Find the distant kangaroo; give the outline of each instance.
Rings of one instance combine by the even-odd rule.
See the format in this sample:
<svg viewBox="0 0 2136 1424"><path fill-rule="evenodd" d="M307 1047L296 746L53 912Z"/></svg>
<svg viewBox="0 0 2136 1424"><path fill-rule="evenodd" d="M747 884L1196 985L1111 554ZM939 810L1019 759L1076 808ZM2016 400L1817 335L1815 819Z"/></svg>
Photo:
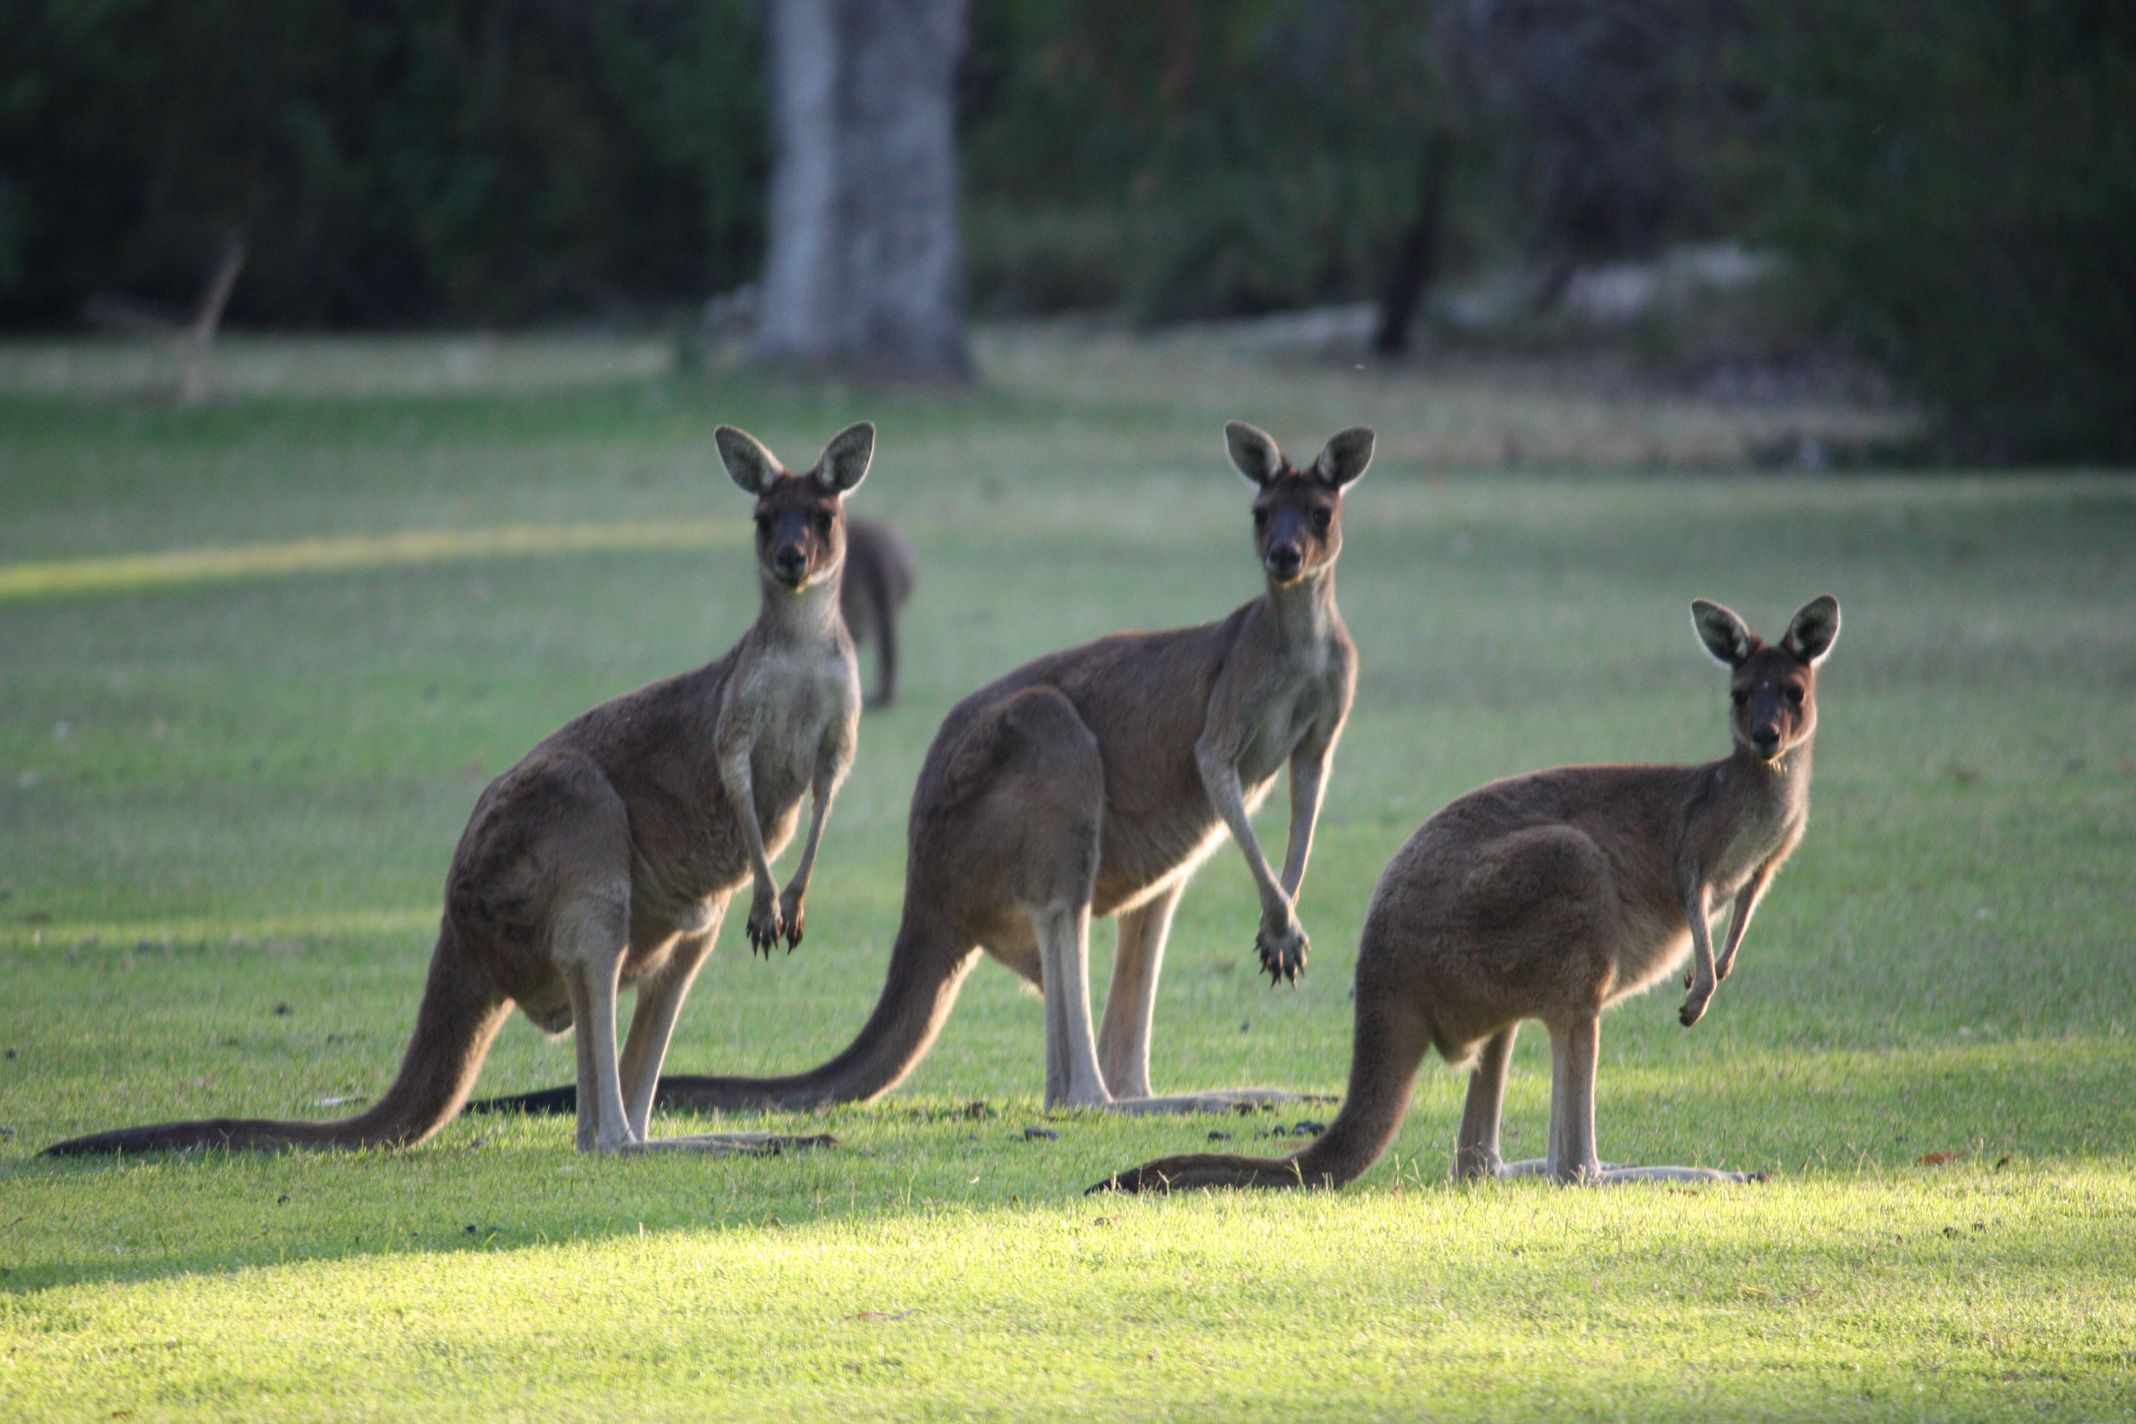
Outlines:
<svg viewBox="0 0 2136 1424"><path fill-rule="evenodd" d="M1731 669L1733 753L1722 761L1696 766L1595 765L1563 767L1495 782L1453 801L1412 835L1382 872L1363 929L1355 986L1355 1040L1347 1097L1329 1130L1289 1159L1202 1154L1155 1160L1091 1188L1142 1191L1214 1186L1338 1186L1359 1176L1385 1151L1406 1111L1415 1074L1427 1049L1473 1068L1453 1169L1462 1178L1545 1174L1567 1183L1647 1178L1749 1180L1710 1169L1603 1165L1594 1144L1593 1096L1601 1011L1659 981L1693 953L1680 1022L1693 1026L1728 973L1759 898L1806 828L1817 667L1839 636L1839 606L1826 595L1799 610L1778 647L1767 647L1729 610L1701 599L1692 605L1694 627L1710 653ZM1503 1085L1518 1024L1529 1017L1546 1022L1554 1050L1547 1157L1504 1164L1498 1146ZM1719 957L1712 952L1709 919L1721 900L1732 898L1733 916Z"/></svg>
<svg viewBox="0 0 2136 1424"><path fill-rule="evenodd" d="M46 1153L68 1155L215 1146L242 1149L403 1145L422 1141L459 1111L494 1035L515 1003L546 1032L577 1028L577 1144L582 1151L643 1145L655 1083L679 1009L720 925L730 894L754 877L748 936L758 950L802 939L804 898L827 812L853 757L860 689L852 645L839 616L838 582L845 541L842 496L862 482L871 458L875 428L862 422L836 436L807 475L789 475L753 437L723 425L715 438L730 477L757 500L755 549L763 600L757 620L725 657L612 700L569 722L486 787L452 857L440 930L414 1032L398 1075L376 1106L353 1118L329 1122L220 1119L115 1130L55 1144ZM804 791L814 803L801 860L782 897L768 864L791 837ZM619 1064L614 1025L618 982L637 986L635 1013ZM759 1146L761 1134L681 1139L654 1145Z"/></svg>
<svg viewBox="0 0 2136 1424"><path fill-rule="evenodd" d="M796 1109L875 1098L901 1082L929 1049L982 948L1044 991L1047 1106L1107 1104L1132 1111L1197 1111L1292 1095L1255 1090L1153 1097L1147 1076L1152 1013L1166 935L1179 894L1228 826L1260 891L1259 959L1272 978L1296 978L1310 947L1295 912L1329 760L1352 700L1356 655L1334 600L1343 489L1366 471L1375 438L1362 427L1336 435L1307 469L1295 469L1263 432L1237 421L1225 427L1231 460L1257 489L1252 526L1268 589L1220 622L1156 633L1121 633L1038 659L962 700L946 717L924 761L910 812L905 903L880 1001L852 1045L813 1071L771 1079L666 1076L658 1102L701 1109ZM1280 882L1270 869L1248 817L1286 763L1292 776L1289 845ZM1093 915L1120 915L1114 973L1099 1032L1092 1034L1086 935ZM477 1109L570 1110L572 1088L477 1103Z"/></svg>
<svg viewBox="0 0 2136 1424"><path fill-rule="evenodd" d="M854 519L848 521L846 567L840 595L843 618L856 646L874 641L877 653L877 687L864 703L869 708L886 708L895 701L898 664L897 614L915 586L915 561L910 546L894 529L883 523Z"/></svg>

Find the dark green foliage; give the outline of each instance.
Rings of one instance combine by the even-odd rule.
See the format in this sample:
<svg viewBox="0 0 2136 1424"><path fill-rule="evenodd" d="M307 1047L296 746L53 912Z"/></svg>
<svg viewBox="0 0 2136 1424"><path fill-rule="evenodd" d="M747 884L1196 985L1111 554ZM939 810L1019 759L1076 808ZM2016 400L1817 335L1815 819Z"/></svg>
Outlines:
<svg viewBox="0 0 2136 1424"><path fill-rule="evenodd" d="M1897 6L1814 0L1772 10L1756 44L1743 51L1744 72L1773 99L1769 121L1737 177L1769 207L1771 235L1793 253L1828 316L1897 374L1937 415L1948 454L1996 462L2136 459L2136 8L2115 0L1916 0Z"/></svg>
<svg viewBox="0 0 2136 1424"><path fill-rule="evenodd" d="M0 9L0 322L68 324L91 292L124 291L189 306L226 228L245 223L253 240L232 313L284 323L402 324L427 320L500 321L602 311L718 290L752 275L761 238L764 139L757 7L748 0L620 0L593 6L548 0L18 0Z"/></svg>
<svg viewBox="0 0 2136 1424"><path fill-rule="evenodd" d="M965 137L975 295L980 310L1028 310L1124 301L1141 317L1155 320L1258 312L1373 294L1389 250L1415 209L1422 150L1433 127L1444 123L1442 86L1426 52L1431 7L1380 0L1244 0L1219 7L1178 0L1005 0L978 9L967 83Z"/></svg>

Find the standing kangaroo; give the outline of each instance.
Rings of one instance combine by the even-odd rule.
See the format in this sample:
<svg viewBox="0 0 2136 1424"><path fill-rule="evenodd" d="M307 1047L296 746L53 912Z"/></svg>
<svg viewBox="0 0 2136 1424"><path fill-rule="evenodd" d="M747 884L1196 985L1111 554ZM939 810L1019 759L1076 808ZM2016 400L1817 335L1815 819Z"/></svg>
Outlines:
<svg viewBox="0 0 2136 1424"><path fill-rule="evenodd" d="M1597 1159L1592 1104L1602 1010L1655 984L1693 954L1680 1021L1687 1028L1699 1021L1718 982L1727 977L1758 899L1805 831L1815 716L1815 669L1839 636L1839 606L1825 595L1799 610L1778 647L1767 647L1729 610L1701 599L1692 605L1694 627L1712 655L1731 669L1733 754L1696 766L1589 765L1557 768L1491 783L1452 802L1411 835L1379 877L1363 931L1355 987L1355 1038L1348 1092L1335 1122L1312 1144L1287 1160L1194 1154L1153 1161L1093 1187L1135 1191L1211 1186L1337 1186L1356 1178L1384 1153L1406 1111L1415 1074L1428 1048L1473 1069L1453 1169L1462 1178L1546 1174L1562 1182L1607 1182L1638 1178L1750 1180L1706 1168L1606 1166ZM1499 1128L1504 1080L1518 1024L1541 1018L1552 1036L1553 1074L1547 1157L1507 1164L1500 1159ZM1709 915L1728 898L1734 911L1721 953L1712 952Z"/></svg>
<svg viewBox="0 0 2136 1424"><path fill-rule="evenodd" d="M402 1145L423 1141L459 1110L495 1034L514 1004L549 1033L576 1027L578 1148L608 1151L643 1144L655 1085L677 1015L736 889L754 878L747 934L757 950L803 938L803 901L827 814L853 755L860 697L854 651L839 614L838 580L844 549L843 497L862 481L872 456L874 426L861 422L836 436L807 475L789 475L753 437L723 425L715 437L729 476L757 499L755 549L763 602L756 622L723 658L609 701L566 724L485 788L457 847L448 874L442 922L413 1036L395 1081L368 1112L331 1122L218 1119L108 1131L48 1147L54 1156L218 1146L254 1149ZM804 791L814 795L801 862L781 896L768 864L791 837ZM619 1062L614 1027L618 983L636 985L635 1011ZM713 1149L759 1142L733 1135L673 1140Z"/></svg>
<svg viewBox="0 0 2136 1424"><path fill-rule="evenodd" d="M1225 427L1231 460L1257 489L1252 526L1268 590L1218 622L1158 633L1121 633L1038 659L962 700L944 720L923 763L910 814L904 908L881 998L855 1041L811 1072L771 1079L667 1076L659 1085L659 1102L701 1109L795 1109L876 1098L899 1083L928 1051L981 949L1042 989L1045 1004L1046 1106L1107 1104L1132 1111L1206 1111L1291 1095L1258 1090L1153 1097L1148 1080L1149 1043L1156 987L1172 911L1191 874L1229 828L1261 893L1258 955L1272 978L1296 978L1310 947L1294 909L1321 800L1326 767L1352 702L1356 655L1335 603L1333 572L1341 541L1342 492L1369 465L1375 437L1362 427L1335 435L1307 469L1294 468L1265 433L1238 421ZM1288 849L1280 881L1271 870L1248 819L1287 762L1292 796ZM1092 916L1120 916L1114 972L1099 1031L1092 1035L1086 940ZM478 1103L477 1109L570 1110L572 1088Z"/></svg>
<svg viewBox="0 0 2136 1424"><path fill-rule="evenodd" d="M858 646L874 641L877 654L876 691L865 700L866 708L888 708L895 700L898 663L897 612L910 596L915 584L915 561L909 544L887 524L855 519L848 522L846 566L841 591L841 609L848 631Z"/></svg>

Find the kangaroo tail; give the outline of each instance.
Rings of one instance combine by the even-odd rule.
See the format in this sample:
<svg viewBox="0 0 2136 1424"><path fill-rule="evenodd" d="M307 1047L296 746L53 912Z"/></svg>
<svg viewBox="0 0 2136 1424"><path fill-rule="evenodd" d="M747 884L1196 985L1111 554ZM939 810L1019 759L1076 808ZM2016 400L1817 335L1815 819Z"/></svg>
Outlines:
<svg viewBox="0 0 2136 1424"><path fill-rule="evenodd" d="M427 1138L458 1112L492 1040L512 1006L482 970L461 952L448 925L441 927L412 1037L395 1080L375 1106L354 1117L330 1122L223 1118L118 1129L70 1139L45 1148L45 1156L68 1156L184 1150L203 1147L261 1151L411 1145Z"/></svg>
<svg viewBox="0 0 2136 1424"><path fill-rule="evenodd" d="M1378 1160L1392 1140L1406 1112L1416 1072L1432 1041L1429 1027L1405 1006L1369 992L1361 963L1357 995L1356 1032L1348 1089L1334 1123L1308 1146L1288 1158L1258 1158L1233 1154L1190 1154L1159 1159L1115 1175L1090 1187L1088 1191L1159 1192L1208 1187L1334 1188L1354 1180Z"/></svg>
<svg viewBox="0 0 2136 1424"><path fill-rule="evenodd" d="M805 1110L837 1103L872 1101L900 1083L928 1051L947 1018L978 951L942 927L926 924L910 893L879 1000L866 1024L847 1048L815 1069L791 1076L761 1079L663 1074L656 1088L655 1104L661 1108L722 1111ZM471 1103L468 1112L512 1111L561 1113L576 1111L576 1088L569 1086Z"/></svg>

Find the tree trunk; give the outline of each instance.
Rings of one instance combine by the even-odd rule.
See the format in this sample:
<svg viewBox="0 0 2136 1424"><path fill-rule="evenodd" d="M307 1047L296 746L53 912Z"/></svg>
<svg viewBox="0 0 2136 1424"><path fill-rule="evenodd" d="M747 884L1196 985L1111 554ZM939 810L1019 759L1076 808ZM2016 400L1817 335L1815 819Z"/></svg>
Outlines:
<svg viewBox="0 0 2136 1424"><path fill-rule="evenodd" d="M759 358L774 364L901 378L967 380L971 367L962 322L953 79L965 40L968 0L770 0L773 157L765 274L756 343Z"/></svg>
<svg viewBox="0 0 2136 1424"><path fill-rule="evenodd" d="M1427 138L1419 171L1419 189L1416 216L1397 249L1380 302L1380 317L1373 344L1377 354L1396 358L1407 353L1414 319L1437 272L1447 184L1453 155L1452 135L1439 131Z"/></svg>

